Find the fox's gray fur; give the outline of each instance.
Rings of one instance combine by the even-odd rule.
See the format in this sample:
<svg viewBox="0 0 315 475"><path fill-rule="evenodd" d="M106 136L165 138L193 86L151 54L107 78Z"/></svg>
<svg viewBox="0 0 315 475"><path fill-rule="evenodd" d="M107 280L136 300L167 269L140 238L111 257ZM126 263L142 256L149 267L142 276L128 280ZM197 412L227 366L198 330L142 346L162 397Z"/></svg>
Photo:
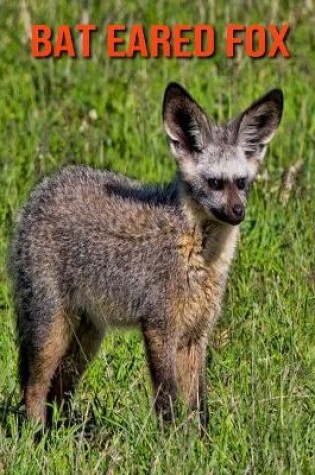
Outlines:
<svg viewBox="0 0 315 475"><path fill-rule="evenodd" d="M255 103L240 116L221 127L211 125L204 112L181 86L172 82L166 89L163 110L165 129L179 170L169 187L147 186L121 175L80 166L67 167L45 180L35 188L19 219L12 248L11 261L16 307L20 362L20 378L28 417L46 423L46 402L56 401L60 404L72 393L78 380L98 350L107 328L112 325L136 325L142 329L153 385L156 409L165 421L171 418L179 394L192 408L200 411L202 427L206 427L208 417L206 399L205 357L208 337L219 315L229 269L238 238L238 225L244 217L247 193L269 142L281 120L283 99L281 91L275 89Z"/></svg>

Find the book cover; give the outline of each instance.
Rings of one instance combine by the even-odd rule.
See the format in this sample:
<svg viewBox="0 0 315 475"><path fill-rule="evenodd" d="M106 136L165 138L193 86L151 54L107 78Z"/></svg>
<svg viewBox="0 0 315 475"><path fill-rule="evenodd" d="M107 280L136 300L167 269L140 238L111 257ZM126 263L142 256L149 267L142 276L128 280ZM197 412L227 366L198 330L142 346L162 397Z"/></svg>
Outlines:
<svg viewBox="0 0 315 475"><path fill-rule="evenodd" d="M221 0L176 1L2 0L0 8L0 473L217 474L315 473L315 394L314 252L315 10L313 1Z"/></svg>

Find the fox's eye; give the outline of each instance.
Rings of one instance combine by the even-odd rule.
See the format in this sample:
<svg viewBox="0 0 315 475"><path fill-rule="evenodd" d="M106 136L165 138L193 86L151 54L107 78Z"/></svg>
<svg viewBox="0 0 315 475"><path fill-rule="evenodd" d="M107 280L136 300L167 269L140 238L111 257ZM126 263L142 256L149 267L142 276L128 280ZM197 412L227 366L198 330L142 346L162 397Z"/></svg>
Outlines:
<svg viewBox="0 0 315 475"><path fill-rule="evenodd" d="M246 186L246 179L244 178L240 178L236 180L236 185L239 190L244 190Z"/></svg>
<svg viewBox="0 0 315 475"><path fill-rule="evenodd" d="M211 189L216 191L218 190L222 190L224 187L224 181L221 179L209 178L208 180L208 184Z"/></svg>

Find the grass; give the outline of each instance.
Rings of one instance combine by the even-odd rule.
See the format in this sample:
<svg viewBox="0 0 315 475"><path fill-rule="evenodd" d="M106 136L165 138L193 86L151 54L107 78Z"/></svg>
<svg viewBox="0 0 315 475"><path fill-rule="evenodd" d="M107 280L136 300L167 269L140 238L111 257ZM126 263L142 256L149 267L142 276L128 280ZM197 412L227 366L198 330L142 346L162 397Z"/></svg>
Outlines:
<svg viewBox="0 0 315 475"><path fill-rule="evenodd" d="M172 3L164 0L124 2L88 2L89 19L103 30L107 23L166 23L214 23L217 31L217 53L211 60L141 59L117 60L106 58L102 33L93 42L93 59L34 60L26 40L28 21L52 25L80 23L83 12L82 1L19 2L0 2L0 260L0 473L13 474L121 473L184 474L312 474L315 470L315 291L314 286L315 252L314 227L315 205L315 90L315 15L310 1L256 2L241 0L233 3L206 1ZM150 399L150 388L141 340L136 332L113 332L105 338L101 353L84 378L74 401L74 408L81 416L72 427L54 427L39 444L33 444L34 428L12 410L19 403L13 307L4 265L14 217L33 186L43 176L68 163L84 163L99 167L115 169L151 182L168 181L174 172L161 125L161 101L165 86L170 79L182 82L218 122L228 119L273 86L283 87L285 97L285 113L281 128L267 155L264 170L252 193L246 222L242 226L242 239L230 276L227 295L220 323L210 341L207 366L209 385L208 399L211 415L210 442L204 445L198 438L193 422L184 418L166 434L158 433ZM289 21L291 30L288 44L292 58L250 60L241 52L235 60L226 60L224 48L224 27L227 22L250 24ZM294 178L292 190L284 196L283 173L300 158L304 161L302 171Z"/></svg>

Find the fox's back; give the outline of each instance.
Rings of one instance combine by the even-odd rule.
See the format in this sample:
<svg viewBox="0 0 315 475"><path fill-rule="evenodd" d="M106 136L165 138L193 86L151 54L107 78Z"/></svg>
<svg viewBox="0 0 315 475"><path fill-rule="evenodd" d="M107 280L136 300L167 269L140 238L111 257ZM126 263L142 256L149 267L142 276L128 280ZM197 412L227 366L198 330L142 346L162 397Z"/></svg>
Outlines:
<svg viewBox="0 0 315 475"><path fill-rule="evenodd" d="M144 190L139 183L128 178L109 172L102 172L86 167L68 167L52 177L45 180L34 190L28 203L22 213L14 246L15 250L14 265L18 274L20 268L32 274L32 279L52 281L49 285L57 285L64 297L74 306L98 313L110 313L110 308L116 315L112 318L139 320L143 313L154 313L154 309L161 308L169 299L167 294L171 287L171 274L176 280L176 269L178 265L177 245L182 231L182 225L173 207L166 203L159 189L154 195L152 189Z"/></svg>

